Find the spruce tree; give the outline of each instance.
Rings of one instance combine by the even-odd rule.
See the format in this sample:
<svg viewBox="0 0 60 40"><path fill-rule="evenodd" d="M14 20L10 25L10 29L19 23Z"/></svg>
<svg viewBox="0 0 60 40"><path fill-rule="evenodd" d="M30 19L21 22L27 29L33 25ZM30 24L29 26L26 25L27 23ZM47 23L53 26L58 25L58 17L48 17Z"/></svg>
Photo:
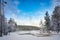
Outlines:
<svg viewBox="0 0 60 40"><path fill-rule="evenodd" d="M52 18L53 26L54 30L57 32L59 32L60 30L60 6L56 6L53 12Z"/></svg>
<svg viewBox="0 0 60 40"><path fill-rule="evenodd" d="M45 24L47 32L50 32L50 20L49 16L48 11L46 11L45 18Z"/></svg>

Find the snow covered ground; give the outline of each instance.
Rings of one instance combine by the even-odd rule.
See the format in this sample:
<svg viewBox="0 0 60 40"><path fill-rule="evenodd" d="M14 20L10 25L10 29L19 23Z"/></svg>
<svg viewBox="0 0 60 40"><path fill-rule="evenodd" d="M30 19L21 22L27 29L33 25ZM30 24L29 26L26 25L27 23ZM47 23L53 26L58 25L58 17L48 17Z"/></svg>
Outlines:
<svg viewBox="0 0 60 40"><path fill-rule="evenodd" d="M54 35L43 37L39 37L32 35L18 35L21 33L34 33L32 34L37 33L39 32L37 31L38 32L32 31L22 31L18 32L13 32L6 36L0 37L0 40L60 40L60 35Z"/></svg>

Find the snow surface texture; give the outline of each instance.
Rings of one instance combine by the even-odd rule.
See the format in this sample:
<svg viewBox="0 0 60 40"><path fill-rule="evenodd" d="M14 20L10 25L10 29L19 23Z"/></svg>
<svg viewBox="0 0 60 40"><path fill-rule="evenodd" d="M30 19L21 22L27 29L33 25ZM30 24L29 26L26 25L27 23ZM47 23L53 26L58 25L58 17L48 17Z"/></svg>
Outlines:
<svg viewBox="0 0 60 40"><path fill-rule="evenodd" d="M22 32L14 32L10 33L10 34L6 36L0 37L0 40L60 40L60 35L55 35L43 37L39 37L31 35L20 35L18 34ZM23 31L22 33L24 33ZM28 33L27 31L26 33ZM31 33L32 33L32 32L31 31Z"/></svg>

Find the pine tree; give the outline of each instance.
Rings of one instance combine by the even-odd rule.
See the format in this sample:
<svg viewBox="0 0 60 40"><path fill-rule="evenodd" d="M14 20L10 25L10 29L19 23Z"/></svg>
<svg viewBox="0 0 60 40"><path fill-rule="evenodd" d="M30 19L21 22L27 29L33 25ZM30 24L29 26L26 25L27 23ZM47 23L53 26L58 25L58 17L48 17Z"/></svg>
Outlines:
<svg viewBox="0 0 60 40"><path fill-rule="evenodd" d="M51 31L50 30L50 20L49 16L48 11L46 11L45 18L45 24L47 32Z"/></svg>
<svg viewBox="0 0 60 40"><path fill-rule="evenodd" d="M60 6L56 6L53 12L52 18L53 26L54 30L58 32L60 31Z"/></svg>
<svg viewBox="0 0 60 40"><path fill-rule="evenodd" d="M16 31L17 25L15 21L13 20L15 19L10 18L10 20L8 22L9 26L10 25L9 29L11 30L8 31L12 32L10 31Z"/></svg>

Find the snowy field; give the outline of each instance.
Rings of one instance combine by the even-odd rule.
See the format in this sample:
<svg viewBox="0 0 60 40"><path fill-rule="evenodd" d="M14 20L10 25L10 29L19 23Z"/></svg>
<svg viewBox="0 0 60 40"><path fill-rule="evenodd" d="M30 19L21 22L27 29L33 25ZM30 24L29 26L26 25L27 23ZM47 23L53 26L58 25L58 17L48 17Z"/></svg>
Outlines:
<svg viewBox="0 0 60 40"><path fill-rule="evenodd" d="M18 32L13 32L9 34L6 36L0 37L0 40L60 40L60 35L54 35L43 37L39 37L32 35L18 35L20 34L31 33L36 34L40 32L36 31L38 32L32 31L22 31Z"/></svg>

